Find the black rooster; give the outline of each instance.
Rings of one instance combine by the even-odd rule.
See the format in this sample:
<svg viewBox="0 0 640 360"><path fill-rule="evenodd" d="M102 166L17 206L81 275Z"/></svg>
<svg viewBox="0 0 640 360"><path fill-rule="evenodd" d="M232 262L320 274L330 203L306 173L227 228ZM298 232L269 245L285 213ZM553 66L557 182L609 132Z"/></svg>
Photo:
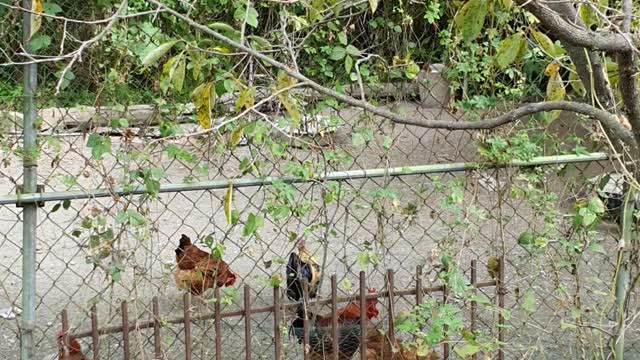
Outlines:
<svg viewBox="0 0 640 360"><path fill-rule="evenodd" d="M288 263L286 268L287 288L286 294L289 299L293 301L300 301L303 297L303 284L305 280L308 284L309 296L310 299L316 298L318 282L320 277L320 271L319 266L305 245L304 240L298 241L298 253L293 252L290 254Z"/></svg>
<svg viewBox="0 0 640 360"><path fill-rule="evenodd" d="M289 299L297 302L303 299L303 288L305 280L308 285L308 299L316 298L318 290L318 283L321 272L318 264L312 257L303 240L299 240L298 245L298 251L290 254L286 269L287 287L286 294ZM331 329L329 325L331 318L330 314L324 315L312 314L307 307L306 316L309 321L309 343L310 359L315 360L324 359L331 355L331 345L334 341L331 336ZM339 309L338 344L339 351L338 360L346 360L351 358L359 348L360 340L360 319L352 319L348 316L343 316L344 309ZM303 344L304 332L304 325L306 298L304 303L298 306L293 320L291 324L290 333L295 336L299 344ZM359 318L359 310L357 312Z"/></svg>

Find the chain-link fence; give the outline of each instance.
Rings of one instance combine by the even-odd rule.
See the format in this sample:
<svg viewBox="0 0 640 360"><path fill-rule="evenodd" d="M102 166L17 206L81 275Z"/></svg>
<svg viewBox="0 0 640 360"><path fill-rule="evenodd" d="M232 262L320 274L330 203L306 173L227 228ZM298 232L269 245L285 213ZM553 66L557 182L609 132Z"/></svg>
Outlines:
<svg viewBox="0 0 640 360"><path fill-rule="evenodd" d="M246 332L242 286L249 285L251 309L273 306L273 286L285 287L284 266L297 241L303 238L323 270L319 298L328 298L332 291L328 275L336 274L338 296L351 297L358 293L359 271L367 270L367 285L382 291L388 289L387 270L394 269L395 290L416 287L416 267L423 268L422 287L447 285L449 295L425 293L424 319L419 329L399 331L397 337L408 340L417 334L446 347L449 357L494 358L503 351L506 358L586 358L596 353L607 356L614 327L613 294L619 231L613 222L581 227L576 218L601 217L593 178L618 168L604 153L556 154L585 144L579 139L597 138L597 131L566 115L546 128L527 128L520 124L489 132L452 131L392 123L367 111L304 91L288 94L300 108L300 123L293 121L289 101L274 94L275 71L257 60L216 49L209 57L239 62L241 77L253 81L252 104L245 109L246 87L223 81L213 85L236 89L216 98L210 128L201 127L199 104L192 105L188 95L164 96L164 81L139 70L129 53L147 54L171 38L179 38L157 12L136 15L137 22L111 28L107 35L97 38L110 21L67 20L85 16L92 5L49 3L37 39L38 61L23 55L19 4L0 3L1 30L5 66L0 67L0 151L2 163L0 170L0 314L1 356L17 360L23 325L21 314L24 206L37 206L36 239L36 320L33 335L36 359L59 356L57 333L65 327L75 334L99 336L101 359L121 359L125 346L120 331L91 333L89 329L122 327L122 300L127 302L131 358L183 358L186 350L184 322L170 320L185 317L183 293L175 284L176 248L183 233L209 251L217 251L239 277L236 284L192 298L189 352L193 358L233 357L272 358L280 345L285 358L302 359L304 349L289 333L294 312L286 311L280 329L275 329L272 311L252 315ZM414 120L462 121L478 114L451 112L439 66L431 66L414 81L362 86L367 98L380 100L380 106ZM37 116L37 149L23 148L22 62L38 62ZM37 184L44 186L39 193L16 196L25 180L22 164L37 158ZM493 261L504 256L503 285L469 293L468 282L499 281ZM631 320L625 339L630 359L638 355L639 327ZM394 314L415 308L415 294L394 296ZM80 337L83 353L92 354L95 341ZM106 67L98 60L115 52L124 54ZM538 141L534 147L518 144L524 133ZM108 18L112 9L100 7L93 19ZM389 308L381 308L379 323L388 323ZM155 324L159 329L143 332L136 324ZM509 161L491 162L492 156L511 155ZM509 153L506 145L521 146L520 153ZM83 50L81 61L65 54ZM221 311L237 316L210 318ZM136 4L130 13L149 10ZM250 336L250 355L242 344ZM353 95L359 97L360 89L354 81ZM501 290L504 304L496 299Z"/></svg>

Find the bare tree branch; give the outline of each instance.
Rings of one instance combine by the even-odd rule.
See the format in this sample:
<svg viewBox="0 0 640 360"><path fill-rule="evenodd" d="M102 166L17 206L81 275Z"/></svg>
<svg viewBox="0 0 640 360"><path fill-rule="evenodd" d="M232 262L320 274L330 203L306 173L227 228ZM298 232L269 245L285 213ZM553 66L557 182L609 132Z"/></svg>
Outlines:
<svg viewBox="0 0 640 360"><path fill-rule="evenodd" d="M93 44L101 40L111 29L118 20L119 20L122 13L127 7L128 2L127 0L123 0L118 8L114 14L109 18L110 20L102 31L94 37L88 40L81 43L80 47L66 56L71 56L71 60L69 62L61 72L60 77L56 86L54 95L58 95L61 89L63 83L68 72L72 67L76 61L81 62L81 58L84 50Z"/></svg>
<svg viewBox="0 0 640 360"><path fill-rule="evenodd" d="M609 31L605 32L599 31L592 31L576 25L574 22L568 21L560 14L544 4L540 1L534 0L517 0L518 4L523 7L537 17L544 25L548 29L561 39L571 44L591 50L615 52L622 51L633 51L638 52L640 40L636 38L632 40L623 34L614 33Z"/></svg>
<svg viewBox="0 0 640 360"><path fill-rule="evenodd" d="M70 23L73 23L89 25L96 25L105 23L109 23L112 19L111 17L105 19L91 20L83 20L48 14L42 12L38 12L18 6L11 5L6 3L0 2L0 7L2 7L13 10L30 13L44 18L48 18L62 21ZM123 14L119 17L122 19L140 17L156 14L163 11L161 10L148 10L140 12L128 14Z"/></svg>

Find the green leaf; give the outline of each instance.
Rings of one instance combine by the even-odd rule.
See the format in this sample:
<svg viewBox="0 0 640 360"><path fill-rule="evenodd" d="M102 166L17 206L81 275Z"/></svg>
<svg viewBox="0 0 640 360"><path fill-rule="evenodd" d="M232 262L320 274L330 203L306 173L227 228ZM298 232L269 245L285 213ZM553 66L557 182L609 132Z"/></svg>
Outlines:
<svg viewBox="0 0 640 360"><path fill-rule="evenodd" d="M599 20L598 15L595 10L591 6L591 4L585 3L579 5L579 15L581 19L587 28L591 29L594 27L599 25Z"/></svg>
<svg viewBox="0 0 640 360"><path fill-rule="evenodd" d="M157 60L169 51L178 41L170 41L165 43L164 43L149 52L142 60L142 66L149 66L157 62Z"/></svg>
<svg viewBox="0 0 640 360"><path fill-rule="evenodd" d="M250 213L248 217L242 232L243 237L247 237L253 235L257 232L258 229L264 226L264 220L261 216Z"/></svg>
<svg viewBox="0 0 640 360"><path fill-rule="evenodd" d="M600 198L596 197L594 197L589 200L588 204L588 208L593 212L597 214L603 214L606 210L605 206L603 202Z"/></svg>
<svg viewBox="0 0 640 360"><path fill-rule="evenodd" d="M391 147L393 143L393 139L391 137L387 136L385 136L382 145L385 150L389 150Z"/></svg>
<svg viewBox="0 0 640 360"><path fill-rule="evenodd" d="M227 24L222 22L216 22L206 25L211 29L217 31L231 33L236 33L239 35L240 33L230 25Z"/></svg>
<svg viewBox="0 0 640 360"><path fill-rule="evenodd" d="M460 9L456 15L454 20L456 27L461 34L464 41L469 42L475 39L479 36L484 24L487 15L489 11L489 7L492 3L491 1L483 0L470 0Z"/></svg>
<svg viewBox="0 0 640 360"><path fill-rule="evenodd" d="M577 327L577 326L573 324L567 323L563 320L561 320L560 327L562 329L576 329Z"/></svg>
<svg viewBox="0 0 640 360"><path fill-rule="evenodd" d="M47 48L51 43L51 37L40 33L36 33L32 38L30 42L30 47L32 52L36 52L43 49Z"/></svg>
<svg viewBox="0 0 640 360"><path fill-rule="evenodd" d="M54 213L58 211L60 209L61 205L62 204L58 203L54 205L50 212L50 213Z"/></svg>
<svg viewBox="0 0 640 360"><path fill-rule="evenodd" d="M186 63L185 59L181 59L178 63L171 77L172 79L173 87L176 92L181 92L183 87L186 70Z"/></svg>
<svg viewBox="0 0 640 360"><path fill-rule="evenodd" d="M225 217L226 219L228 224L232 224L232 208L233 202L232 204L233 198L233 185L234 184L230 183L227 189L227 191L224 200L224 204L223 202Z"/></svg>
<svg viewBox="0 0 640 360"><path fill-rule="evenodd" d="M529 314L534 312L536 309L536 303L535 294L533 290L531 289L527 289L524 293L522 299L522 309Z"/></svg>
<svg viewBox="0 0 640 360"><path fill-rule="evenodd" d="M59 13L63 12L63 9L58 5L54 3L50 2L43 2L42 4L43 8L43 12L48 15L56 15Z"/></svg>
<svg viewBox="0 0 640 360"><path fill-rule="evenodd" d="M282 282L282 276L279 274L276 274L272 275L269 282L269 286L273 288L278 288L281 286Z"/></svg>
<svg viewBox="0 0 640 360"><path fill-rule="evenodd" d="M344 47L340 46L337 46L333 48L331 53L329 57L331 60L338 61L343 59L346 55L346 50Z"/></svg>
<svg viewBox="0 0 640 360"><path fill-rule="evenodd" d="M258 13L254 7L250 6L247 13L247 19L246 17L247 24L253 27L253 28L257 28L258 24Z"/></svg>
<svg viewBox="0 0 640 360"><path fill-rule="evenodd" d="M416 64L412 62L411 64L406 67L405 71L405 75L408 79L412 80L413 79L418 75L420 71L420 67Z"/></svg>
<svg viewBox="0 0 640 360"><path fill-rule="evenodd" d="M141 214L135 210L131 209L129 209L128 211L127 209L127 214L129 222L132 226L137 227L145 225L147 223L147 219Z"/></svg>
<svg viewBox="0 0 640 360"><path fill-rule="evenodd" d="M376 11L378 7L379 0L369 0L369 3L372 14L374 14Z"/></svg>
<svg viewBox="0 0 640 360"><path fill-rule="evenodd" d="M491 299L486 295L482 293L477 293L479 294L474 294L469 297L469 300L477 302L478 304L485 305L491 304Z"/></svg>
<svg viewBox="0 0 640 360"><path fill-rule="evenodd" d="M63 201L62 206L64 210L66 210L70 208L71 202L69 199L67 199Z"/></svg>
<svg viewBox="0 0 640 360"><path fill-rule="evenodd" d="M92 155L96 160L100 160L103 155L111 152L111 141L109 137L102 136L94 133L89 136L87 143L87 145L92 151Z"/></svg>
<svg viewBox="0 0 640 360"><path fill-rule="evenodd" d="M524 247L528 246L533 245L535 237L533 233L526 231L525 230L518 238L518 244Z"/></svg>
<svg viewBox="0 0 640 360"><path fill-rule="evenodd" d="M352 69L353 65L353 59L349 56L347 56L346 55L344 64L346 73L350 73Z"/></svg>
<svg viewBox="0 0 640 360"><path fill-rule="evenodd" d="M556 49L554 44L550 38L545 34L541 32L536 30L532 30L532 34L535 39L543 50L548 54L551 56L555 56L556 54Z"/></svg>
<svg viewBox="0 0 640 360"><path fill-rule="evenodd" d="M466 343L465 345L461 346L456 346L454 349L455 351L460 357L465 358L475 354L479 352L480 348L479 346L471 343Z"/></svg>
<svg viewBox="0 0 640 360"><path fill-rule="evenodd" d="M589 246L589 250L596 253L603 255L608 255L606 251L602 245L598 243L591 243Z"/></svg>
<svg viewBox="0 0 640 360"><path fill-rule="evenodd" d="M56 72L56 76L59 80L63 75L64 72L64 78L60 84L60 89L63 90L67 88L70 84L76 77L74 73L69 69L65 72L62 70Z"/></svg>
<svg viewBox="0 0 640 360"><path fill-rule="evenodd" d="M502 7L507 10L512 8L513 4L513 0L501 0L499 1Z"/></svg>
<svg viewBox="0 0 640 360"><path fill-rule="evenodd" d="M362 129L352 134L352 144L354 147L358 147L363 145L373 140L373 131L370 129Z"/></svg>
<svg viewBox="0 0 640 360"><path fill-rule="evenodd" d="M99 246L100 244L100 237L96 235L91 235L89 238L88 244L89 248L95 248Z"/></svg>
<svg viewBox="0 0 640 360"><path fill-rule="evenodd" d="M250 35L246 37L252 42L252 47L261 50L269 50L273 48L273 46L269 41L262 37L255 35Z"/></svg>
<svg viewBox="0 0 640 360"><path fill-rule="evenodd" d="M352 56L356 57L360 55L361 53L359 49L352 45L348 45L345 50L346 50L346 53Z"/></svg>
<svg viewBox="0 0 640 360"><path fill-rule="evenodd" d="M124 118L120 118L116 119L113 119L110 124L112 128L116 129L127 128L129 127L129 124L128 119Z"/></svg>
<svg viewBox="0 0 640 360"><path fill-rule="evenodd" d="M586 227L587 227L592 224L597 220L597 215L588 208L585 207L580 209L578 213L582 218L582 225Z"/></svg>
<svg viewBox="0 0 640 360"><path fill-rule="evenodd" d="M586 90L582 82L575 71L575 67L573 67L571 72L569 74L569 83L574 91L580 96L585 96L586 94Z"/></svg>
<svg viewBox="0 0 640 360"><path fill-rule="evenodd" d="M341 44L345 46L347 45L348 41L347 36L345 32L342 32L338 33L338 39L340 43Z"/></svg>
<svg viewBox="0 0 640 360"><path fill-rule="evenodd" d="M516 59L522 48L522 47L526 45L526 41L522 33L518 32L504 39L499 43L497 52L496 57L496 63L500 69L505 69L511 65Z"/></svg>

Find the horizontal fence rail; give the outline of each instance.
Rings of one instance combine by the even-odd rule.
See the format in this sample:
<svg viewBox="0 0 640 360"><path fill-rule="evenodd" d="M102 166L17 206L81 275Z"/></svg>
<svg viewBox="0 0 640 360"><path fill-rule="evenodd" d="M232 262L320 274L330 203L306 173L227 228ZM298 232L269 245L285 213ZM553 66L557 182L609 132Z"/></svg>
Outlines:
<svg viewBox="0 0 640 360"><path fill-rule="evenodd" d="M416 175L475 170L483 168L487 164L476 162L425 165L356 170L327 172L321 175L307 179L296 177L282 177L242 178L206 181L190 183L167 184L160 186L159 193L165 193L225 189L231 184L234 188L249 187L257 187L272 184L276 182L297 183L320 181L331 181L350 180L366 178L378 178L387 176L398 177L396 176ZM147 189L143 186L138 186L132 190L119 187L112 189L99 189L87 191L71 191L9 195L0 197L0 205L36 203L55 201L83 199L111 197L111 196L142 195L148 193ZM525 167L551 165L556 165L609 160L609 154L599 152L585 155L560 155L535 157L528 161L514 160L498 166L492 164L492 168L501 167Z"/></svg>

